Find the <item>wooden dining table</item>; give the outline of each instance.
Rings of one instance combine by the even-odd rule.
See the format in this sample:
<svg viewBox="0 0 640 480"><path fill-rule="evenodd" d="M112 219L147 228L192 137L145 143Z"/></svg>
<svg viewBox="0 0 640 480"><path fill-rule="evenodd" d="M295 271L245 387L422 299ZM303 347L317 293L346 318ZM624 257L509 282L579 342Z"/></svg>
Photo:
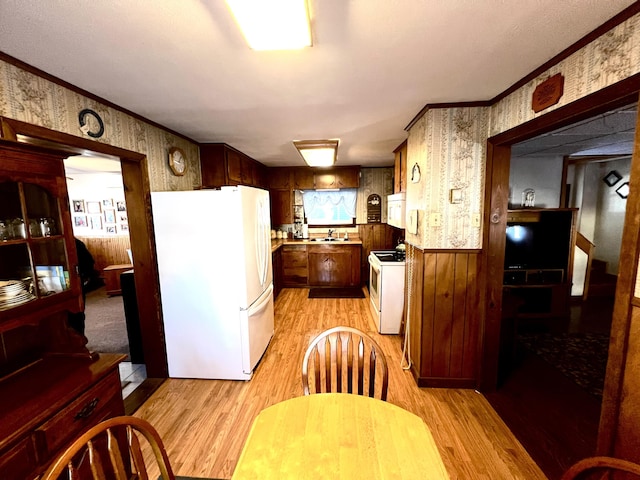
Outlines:
<svg viewBox="0 0 640 480"><path fill-rule="evenodd" d="M232 479L316 479L320 478L343 479L449 479L431 432L420 417L391 403L368 397L344 393L321 393L289 399L266 408L256 417L235 469Z"/></svg>

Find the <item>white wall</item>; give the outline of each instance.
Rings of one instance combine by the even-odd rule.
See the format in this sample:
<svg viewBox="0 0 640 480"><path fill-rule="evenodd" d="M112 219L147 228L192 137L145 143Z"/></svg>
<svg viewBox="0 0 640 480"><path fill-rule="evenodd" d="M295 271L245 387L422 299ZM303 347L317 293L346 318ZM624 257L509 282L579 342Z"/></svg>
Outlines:
<svg viewBox="0 0 640 480"><path fill-rule="evenodd" d="M67 175L67 186L73 227L75 236L95 236L128 235L128 215L125 204L122 177L120 173L76 173ZM82 201L84 205L84 212L74 212L74 201ZM95 207L99 210L92 214L87 210L90 205ZM82 222L87 226L78 226Z"/></svg>
<svg viewBox="0 0 640 480"><path fill-rule="evenodd" d="M510 198L509 202L510 208L520 208L522 201L522 191L532 187L535 191L535 208L559 208L560 199L563 158L559 157L515 157L511 159L510 176Z"/></svg>
<svg viewBox="0 0 640 480"><path fill-rule="evenodd" d="M607 262L607 273L617 274L623 226L627 200L622 198L616 193L616 189L629 180L631 158L595 164L591 166L596 171L599 181L598 185L597 204L598 214L595 226L594 243L596 245L595 258ZM610 188L602 179L613 169L624 177Z"/></svg>

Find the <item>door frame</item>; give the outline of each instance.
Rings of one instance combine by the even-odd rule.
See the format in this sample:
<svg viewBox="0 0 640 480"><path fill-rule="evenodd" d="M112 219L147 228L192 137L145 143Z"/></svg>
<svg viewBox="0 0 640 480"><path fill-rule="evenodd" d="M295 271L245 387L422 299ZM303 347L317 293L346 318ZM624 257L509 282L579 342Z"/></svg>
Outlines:
<svg viewBox="0 0 640 480"><path fill-rule="evenodd" d="M148 161L146 155L106 144L82 138L24 122L0 116L0 136L5 139L53 147L59 150L68 151L70 155L80 155L92 152L120 158L125 197L129 218L129 232L132 254L134 261L136 291L146 293L137 297L139 318L147 378L168 378L168 372L165 340L161 313L158 275L155 242L151 212L150 187L148 172ZM24 141L18 137L22 135L28 138Z"/></svg>
<svg viewBox="0 0 640 480"><path fill-rule="evenodd" d="M509 171L512 145L545 133L638 101L640 89L640 73L619 82L488 139L485 184L483 246L483 275L481 280L485 293L483 300L484 319L480 387L484 391L493 391L497 388L502 304L502 285L509 190ZM621 272L618 279L612 323L612 333L602 406L598 445L598 453L605 454L613 451L616 425L621 401L621 391L630 323L631 305L640 250L640 192L632 187L627 202L620 258L621 263L630 266ZM636 127L634 152L632 158L630 186L640 183L640 129Z"/></svg>

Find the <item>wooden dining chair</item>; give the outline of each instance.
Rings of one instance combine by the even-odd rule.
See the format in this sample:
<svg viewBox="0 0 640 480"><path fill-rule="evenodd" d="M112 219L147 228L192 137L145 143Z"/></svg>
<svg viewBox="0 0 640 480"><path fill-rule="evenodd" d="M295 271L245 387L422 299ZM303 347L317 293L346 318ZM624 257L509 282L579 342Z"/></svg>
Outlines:
<svg viewBox="0 0 640 480"><path fill-rule="evenodd" d="M632 474L631 476L625 475L619 478L640 478L640 465L636 463L618 458L603 456L596 456L592 457L588 457L579 461L574 464L562 475L561 480L598 479L614 479L619 477L610 475L616 472Z"/></svg>
<svg viewBox="0 0 640 480"><path fill-rule="evenodd" d="M146 440L151 448L163 480L175 480L162 440L156 430L146 420L129 416L120 416L105 420L91 428L73 442L48 468L39 480L57 480L61 474L66 473L64 478L69 480L84 479L104 480L108 479L123 480L133 478L141 480L148 480L147 468L143 457L140 439Z"/></svg>
<svg viewBox="0 0 640 480"><path fill-rule="evenodd" d="M302 367L302 379L304 394L308 395L312 393L353 393L386 400L388 387L388 371L386 359L378 344L367 334L353 327L339 326L325 331L318 335L310 344L304 356Z"/></svg>

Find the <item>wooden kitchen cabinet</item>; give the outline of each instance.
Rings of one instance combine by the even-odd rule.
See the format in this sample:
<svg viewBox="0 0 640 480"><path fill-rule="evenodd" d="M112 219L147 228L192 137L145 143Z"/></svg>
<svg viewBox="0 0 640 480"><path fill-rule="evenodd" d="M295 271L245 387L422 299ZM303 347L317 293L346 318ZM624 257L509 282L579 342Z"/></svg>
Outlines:
<svg viewBox="0 0 640 480"><path fill-rule="evenodd" d="M315 188L314 177L314 172L312 168L308 167L295 167L293 170L293 181L295 190L312 190Z"/></svg>
<svg viewBox="0 0 640 480"><path fill-rule="evenodd" d="M218 187L228 185L242 185L253 186L261 188L265 187L265 177L264 166L241 152L228 145L221 143L214 144L203 144L200 148L200 157L202 181L202 186L206 188Z"/></svg>
<svg viewBox="0 0 640 480"><path fill-rule="evenodd" d="M305 287L308 283L308 268L307 247L304 243L297 245L284 245L281 247L282 255L282 277L283 287Z"/></svg>
<svg viewBox="0 0 640 480"><path fill-rule="evenodd" d="M407 146L407 142L406 140L394 150L395 159L394 168L394 193L398 193L405 192L406 190Z"/></svg>
<svg viewBox="0 0 640 480"><path fill-rule="evenodd" d="M269 189L280 189L289 190L293 189L293 169L289 167L269 167L268 170L268 185Z"/></svg>
<svg viewBox="0 0 640 480"><path fill-rule="evenodd" d="M314 171L314 188L319 189L359 188L360 171L360 167L346 166L344 167L335 167L327 169L319 169Z"/></svg>
<svg viewBox="0 0 640 480"><path fill-rule="evenodd" d="M35 478L44 470L53 457L81 431L110 416L121 415L124 411L118 367L125 355L93 354L86 349L87 339L69 327L68 314L79 312L83 306L80 280L76 272L77 260L63 162L69 153L4 140L0 140L0 299L0 389L0 478Z"/></svg>
<svg viewBox="0 0 640 480"><path fill-rule="evenodd" d="M289 224L293 223L293 191L280 189L275 190L271 189L270 194L271 220L272 227L276 227L285 224Z"/></svg>
<svg viewBox="0 0 640 480"><path fill-rule="evenodd" d="M282 257L282 249L276 249L272 254L272 261L273 283L273 294L274 300L276 299L283 287L283 280Z"/></svg>
<svg viewBox="0 0 640 480"><path fill-rule="evenodd" d="M332 245L312 245L308 246L308 283L310 287L336 287L359 286L361 277L360 272L361 245Z"/></svg>

